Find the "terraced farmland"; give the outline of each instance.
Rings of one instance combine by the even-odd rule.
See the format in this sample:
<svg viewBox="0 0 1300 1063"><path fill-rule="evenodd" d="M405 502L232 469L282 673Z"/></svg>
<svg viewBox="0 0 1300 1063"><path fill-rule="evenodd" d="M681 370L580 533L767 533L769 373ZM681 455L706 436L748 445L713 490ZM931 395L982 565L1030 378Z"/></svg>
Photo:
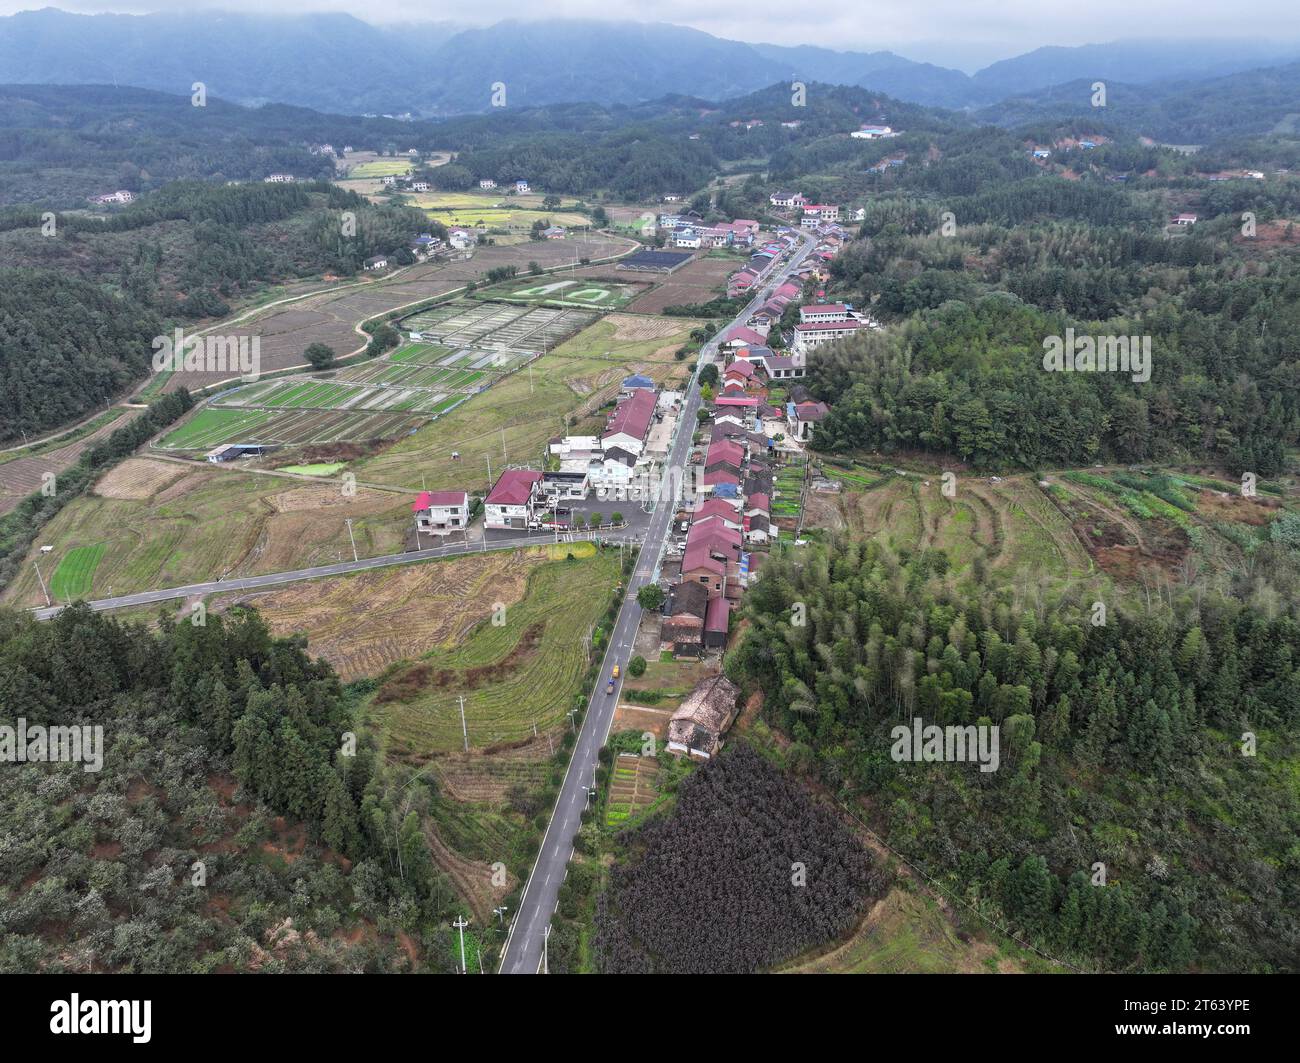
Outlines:
<svg viewBox="0 0 1300 1063"><path fill-rule="evenodd" d="M531 569L523 599L504 609L504 623L498 626L486 618L453 648L434 651L388 676L371 701L369 715L388 735L391 752L417 755L463 748L461 716L457 698L463 695L465 722L471 747L478 748L525 739L534 733L561 726L589 664L585 639L607 607L618 573L618 553L611 550L584 559L545 562Z"/></svg>

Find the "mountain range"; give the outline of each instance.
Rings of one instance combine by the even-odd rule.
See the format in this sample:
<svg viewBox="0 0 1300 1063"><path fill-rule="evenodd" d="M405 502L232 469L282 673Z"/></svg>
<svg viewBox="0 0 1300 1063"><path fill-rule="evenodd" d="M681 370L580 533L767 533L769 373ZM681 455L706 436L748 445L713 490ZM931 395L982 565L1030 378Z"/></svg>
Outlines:
<svg viewBox="0 0 1300 1063"><path fill-rule="evenodd" d="M969 74L886 52L853 52L806 45L749 44L670 24L576 20L505 21L483 29L438 22L375 26L345 14L256 15L209 11L139 15L84 15L48 8L0 18L0 84L124 84L186 95L197 80L213 95L244 104L280 102L335 112L438 116L489 110L495 82L504 84L507 106L539 106L585 99L607 106L629 105L671 94L717 100L744 94L785 79L859 86L914 103L968 110L1083 80L1116 79L1132 85L1220 76L1300 59L1300 44L1267 41L1205 42L1138 40L1072 47L1043 47Z"/></svg>

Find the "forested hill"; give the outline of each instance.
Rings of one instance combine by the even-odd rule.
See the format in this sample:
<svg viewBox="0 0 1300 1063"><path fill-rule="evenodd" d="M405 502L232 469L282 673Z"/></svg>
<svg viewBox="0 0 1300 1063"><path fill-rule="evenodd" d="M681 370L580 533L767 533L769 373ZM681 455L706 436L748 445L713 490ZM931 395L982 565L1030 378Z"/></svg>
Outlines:
<svg viewBox="0 0 1300 1063"><path fill-rule="evenodd" d="M1004 126L1048 123L1083 118L1166 142L1199 145L1274 132L1291 136L1300 135L1300 62L1194 81L1177 80L1138 85L1118 79L1107 82L1105 108L1092 105L1094 79L1079 80L1027 95L1015 95L974 113L974 118Z"/></svg>
<svg viewBox="0 0 1300 1063"><path fill-rule="evenodd" d="M103 728L102 769L87 773L79 763L6 765L6 796L0 816L7 843L0 876L0 971L148 972L449 970L451 953L445 929L417 942L418 927L448 923L458 898L434 865L420 825L431 795L422 781L402 789L395 803L380 756L353 720L353 708L328 665L308 658L299 640L272 638L256 613L208 617L205 626L163 621L160 632L121 624L78 603L45 625L9 611L0 614L0 722L10 727L56 724Z"/></svg>
<svg viewBox="0 0 1300 1063"><path fill-rule="evenodd" d="M353 273L370 254L388 254L400 263L414 261L408 245L415 232L442 229L418 211L396 204L373 205L355 194L324 183L222 185L194 181L174 183L103 219L79 214L56 215L53 235L47 235L39 208L16 208L0 213L0 249L7 264L0 279L0 441L34 437L98 410L149 374L154 338L177 324L222 316L264 284L326 272ZM346 208L356 214L356 236L340 241L339 216Z"/></svg>
<svg viewBox="0 0 1300 1063"><path fill-rule="evenodd" d="M765 713L795 742L786 759L868 814L887 843L997 924L1008 923L1046 954L1095 971L1293 971L1300 952L1300 799L1294 785L1300 717L1300 630L1293 609L1264 612L1235 599L1202 597L1132 615L1115 607L1101 626L1086 611L1090 604L1050 598L1030 604L996 580L954 581L939 550L904 561L881 545L845 541L772 556L744 600L749 629L726 665L729 676L766 693ZM942 727L1001 726L1000 765L987 773L974 763L919 763L892 755L894 726L919 718Z"/></svg>
<svg viewBox="0 0 1300 1063"><path fill-rule="evenodd" d="M14 439L71 422L108 403L130 384L142 378L149 371L153 338L161 333L161 321L155 312L135 301L116 297L95 285L57 271L0 268L0 399L0 439Z"/></svg>

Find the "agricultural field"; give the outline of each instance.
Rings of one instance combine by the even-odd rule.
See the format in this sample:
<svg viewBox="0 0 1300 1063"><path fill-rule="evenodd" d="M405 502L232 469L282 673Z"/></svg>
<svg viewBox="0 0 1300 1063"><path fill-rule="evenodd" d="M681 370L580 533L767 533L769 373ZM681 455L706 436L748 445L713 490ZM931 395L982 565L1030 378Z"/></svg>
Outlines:
<svg viewBox="0 0 1300 1063"><path fill-rule="evenodd" d="M104 553L105 543L99 543L94 545L77 547L67 552L61 559L50 580L50 594L54 601L68 602L82 597L89 591L95 571Z"/></svg>
<svg viewBox="0 0 1300 1063"><path fill-rule="evenodd" d="M367 676L377 677L393 664L452 649L500 605L508 610L524 597L530 572L547 562L546 552L540 549L473 554L381 570L291 584L270 590L215 596L209 603L213 610L238 605L257 608L275 635L307 634L310 653L328 660L346 683Z"/></svg>
<svg viewBox="0 0 1300 1063"><path fill-rule="evenodd" d="M386 734L390 754L419 755L463 749L462 720L457 697L464 696L464 724L472 749L519 741L561 727L590 663L586 639L608 606L618 576L619 552L590 549L588 556L546 561L530 568L523 597L493 615L498 590L489 584L478 604L478 622L469 634L387 673L368 706L368 717Z"/></svg>
<svg viewBox="0 0 1300 1063"><path fill-rule="evenodd" d="M933 549L945 550L952 569L959 575L976 565L1054 575L1071 582L1094 576L1096 568L1066 521L1028 477L1010 477L997 484L977 477L959 477L955 498L942 495L939 474L898 476L890 471L857 466L846 474L841 468L823 466L822 475L841 481L840 494L808 493L805 527L847 532L857 538L878 539L897 552L913 553Z"/></svg>
<svg viewBox="0 0 1300 1063"><path fill-rule="evenodd" d="M410 494L359 487L349 496L337 481L298 481L279 476L251 474L205 466L176 464L181 477L148 487L155 459L129 459L60 511L44 528L39 543L53 548L49 555L34 554L48 573L76 549L105 546L84 594L97 598L234 576L273 572L339 561L352 555L345 518L351 517L359 552L364 556L401 552L408 527ZM26 563L0 597L2 604L22 607L45 605L33 567ZM138 478L145 487L131 487L126 478Z"/></svg>
<svg viewBox="0 0 1300 1063"><path fill-rule="evenodd" d="M425 211L431 219L450 227L485 227L529 230L536 221L567 227L588 226L591 220L584 215L564 208L578 203L571 197L562 197L560 209L550 210L543 209L544 196L540 194L508 195L499 190L479 193L469 192L435 192L412 194L405 199L411 205Z"/></svg>
<svg viewBox="0 0 1300 1063"><path fill-rule="evenodd" d="M642 372L661 382L680 380L687 368L673 356L699 322L693 319L655 318L611 314L595 322L531 363L530 372L517 372L486 392L383 451L355 464L357 477L371 482L411 488L427 486L429 490L479 486L485 481L487 460L499 469L501 461L538 461L549 438L594 413L617 394L620 381L632 372ZM478 303L481 310L498 309L514 313L520 308ZM578 313L540 308L528 311L533 314ZM451 461L452 451L460 453L461 461Z"/></svg>
<svg viewBox="0 0 1300 1063"><path fill-rule="evenodd" d="M547 276L518 278L503 284L477 290L474 294L474 298L563 307L584 307L602 310L614 310L624 308L645 290L645 285L622 282L569 278L560 273Z"/></svg>
<svg viewBox="0 0 1300 1063"><path fill-rule="evenodd" d="M470 259L439 260L417 263L387 276L337 280L327 290L315 291L290 301L265 306L217 326L214 331L259 337L262 374L268 374L305 364L304 351L313 341L327 344L342 358L363 349L367 339L355 329L362 320L416 305L460 289L496 267L512 266L523 272L533 260L545 268L573 263L576 248L593 260L626 251L632 244L623 238L591 234L576 240L529 242L525 245L479 247ZM165 384L166 391L184 386L193 391L216 384L223 376L195 370L172 374Z"/></svg>
<svg viewBox="0 0 1300 1063"><path fill-rule="evenodd" d="M348 176L358 178L381 178L387 176L398 176L410 173L411 165L409 159L392 157L373 157L349 164Z"/></svg>
<svg viewBox="0 0 1300 1063"><path fill-rule="evenodd" d="M698 257L676 270L632 301L628 308L632 312L653 314L662 313L668 306L687 305L707 302L726 294L726 279L745 261L742 257L729 255L725 257Z"/></svg>
<svg viewBox="0 0 1300 1063"><path fill-rule="evenodd" d="M938 472L897 475L892 469L836 460L822 462L819 475L841 481L840 493L809 492L806 527L878 539L900 553L942 549L953 572L960 576L976 568L1005 569L1027 578L1043 578L1079 584L1186 582L1215 573L1221 576L1240 570L1250 541L1264 535L1268 524L1286 510L1287 500L1275 485L1263 484L1255 498L1242 498L1236 485L1187 473L1141 473L1091 470L1050 474L1042 484L1026 474L998 479L959 475L954 497L944 497Z"/></svg>
<svg viewBox="0 0 1300 1063"><path fill-rule="evenodd" d="M617 829L650 807L658 796L657 778L659 773L659 763L657 758L640 756L628 753L621 753L614 760L608 787L605 810L605 822L608 827Z"/></svg>
<svg viewBox="0 0 1300 1063"><path fill-rule="evenodd" d="M598 312L591 310L485 304L472 299L452 300L402 319L401 328L413 334L419 334L421 342L436 344L456 352L482 344L489 350L502 348L514 350L533 351L551 347L594 321Z"/></svg>
<svg viewBox="0 0 1300 1063"><path fill-rule="evenodd" d="M384 357L321 375L296 375L255 382L225 391L160 441L161 450L200 450L228 442L292 445L383 440L405 435L495 384L535 356L536 351L519 344L555 342L591 321L591 315L556 311L485 307L473 302L453 302L413 316L409 326L421 340L409 342ZM419 328L447 342L426 342Z"/></svg>
<svg viewBox="0 0 1300 1063"><path fill-rule="evenodd" d="M74 434L67 441L54 440L47 444L15 451L6 455L0 455L0 467L0 516L10 512L27 496L41 489L47 476L54 476L57 487L57 475L74 465L88 447L100 441L141 414L143 409L113 409L95 420L99 423L85 434Z"/></svg>

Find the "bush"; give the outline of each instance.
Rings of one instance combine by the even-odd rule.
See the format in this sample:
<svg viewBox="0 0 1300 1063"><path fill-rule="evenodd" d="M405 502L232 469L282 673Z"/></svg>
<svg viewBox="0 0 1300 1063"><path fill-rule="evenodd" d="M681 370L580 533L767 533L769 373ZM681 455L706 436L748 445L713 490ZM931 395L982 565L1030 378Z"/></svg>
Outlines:
<svg viewBox="0 0 1300 1063"><path fill-rule="evenodd" d="M643 657L638 655L633 657L629 663L628 668L628 673L633 677L639 677L645 673L647 663Z"/></svg>

